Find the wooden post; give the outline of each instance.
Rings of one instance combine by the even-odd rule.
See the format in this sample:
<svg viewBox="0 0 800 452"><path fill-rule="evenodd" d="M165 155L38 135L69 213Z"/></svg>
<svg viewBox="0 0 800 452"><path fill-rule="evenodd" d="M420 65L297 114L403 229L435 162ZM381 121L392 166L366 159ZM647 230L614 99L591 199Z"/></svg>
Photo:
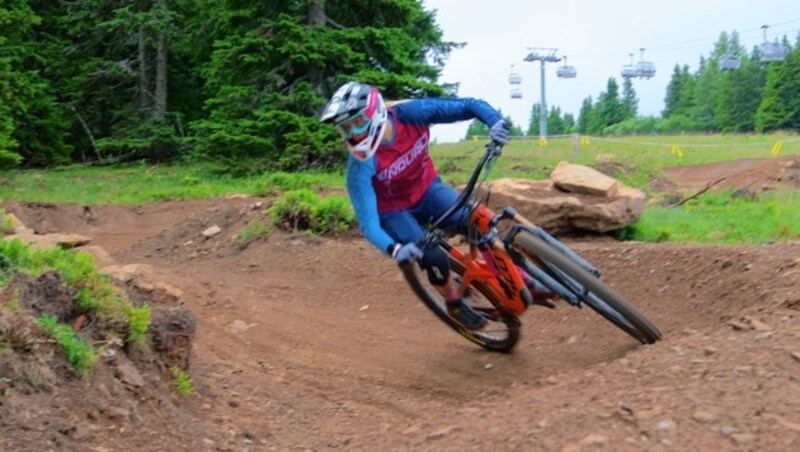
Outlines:
<svg viewBox="0 0 800 452"><path fill-rule="evenodd" d="M574 134L573 137L572 147L573 159L573 163L577 163L579 155L580 139L579 134Z"/></svg>

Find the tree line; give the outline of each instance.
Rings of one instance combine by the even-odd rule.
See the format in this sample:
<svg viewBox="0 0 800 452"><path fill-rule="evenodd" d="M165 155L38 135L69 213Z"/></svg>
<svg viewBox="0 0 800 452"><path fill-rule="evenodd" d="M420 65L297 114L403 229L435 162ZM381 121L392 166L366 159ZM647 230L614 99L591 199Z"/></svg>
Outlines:
<svg viewBox="0 0 800 452"><path fill-rule="evenodd" d="M605 89L594 99L590 96L584 99L576 121L570 113L562 113L559 107L552 107L548 113L548 135L571 133L595 134L668 133L693 132L709 133L750 132L764 133L779 130L800 131L800 34L794 46L784 37L782 44L790 50L782 61L763 62L757 46L749 54L740 42L738 33L721 32L709 57L700 56L698 70L691 72L688 65L675 65L665 96L665 108L659 117L642 117L637 114L638 100L630 78L623 79L622 89L615 78L609 78ZM538 136L541 108L537 102L532 108L527 135ZM740 63L738 70L725 70L721 64L724 58L737 58ZM467 136L481 135L479 124L471 124ZM515 126L516 135L526 134Z"/></svg>
<svg viewBox="0 0 800 452"><path fill-rule="evenodd" d="M343 161L341 141L332 126L319 124L316 117L329 96L343 81L354 79L379 86L388 98L452 95L456 86L437 83L445 57L461 44L444 41L433 12L424 10L421 0L294 0L3 0L0 9L0 167L57 165L78 162L106 163L145 158L156 161L180 158L212 160L224 164L228 170L242 172L275 169L295 170L336 165Z"/></svg>
<svg viewBox="0 0 800 452"><path fill-rule="evenodd" d="M144 158L153 161L181 159L213 161L234 172L253 172L268 169L298 170L342 165L341 141L332 126L319 124L316 117L330 95L344 81L354 79L378 86L389 99L455 95L458 86L438 82L446 56L464 44L445 41L434 12L426 10L420 0L111 0L2 0L0 11L0 168L50 166L74 163L104 164ZM712 54L695 73L677 65L667 92L666 108L661 118L639 118L636 114L636 95L627 79L621 86L612 78L597 99L587 98L577 119L556 107L547 112L552 133L598 133L673 130L700 131L764 131L800 128L800 46L795 46L783 62L761 63L757 51L742 57L742 69L733 73L720 70L718 62L730 44L742 51L735 33L730 41L724 33ZM539 108L534 104L527 133L538 133ZM522 127L514 125L513 134L524 134Z"/></svg>

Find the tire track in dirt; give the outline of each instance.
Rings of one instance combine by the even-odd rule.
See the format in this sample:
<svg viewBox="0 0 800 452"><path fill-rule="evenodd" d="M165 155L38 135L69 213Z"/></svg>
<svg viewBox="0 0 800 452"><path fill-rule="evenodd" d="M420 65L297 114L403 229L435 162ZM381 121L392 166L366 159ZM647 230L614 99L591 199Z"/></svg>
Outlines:
<svg viewBox="0 0 800 452"><path fill-rule="evenodd" d="M791 427L797 418L800 390L791 353L798 352L798 244L751 247L709 247L580 240L568 244L603 270L605 280L646 314L665 334L664 342L643 348L588 309L577 310L562 304L555 312L537 308L525 315L522 340L513 355L485 353L444 327L413 295L394 265L357 238L324 239L276 233L243 249L230 239L255 213L252 199L199 203L162 203L126 208L92 207L94 220L88 222L75 205L53 205L44 215L37 206L9 206L24 221L40 217L39 223L92 235L98 243L109 244L117 261L150 263L186 292L183 299L199 319L192 373L198 386L196 397L182 403L187 413L175 420L192 432L184 444L203 446L202 439L212 439L217 446L242 447L249 444L278 448L495 448L500 438L507 450L595 445L619 450L640 450L662 445L738 448L750 445L781 450L800 441ZM223 234L204 240L199 232L213 224L224 225ZM145 420L155 436L171 434L170 428ZM712 412L710 422L692 420L702 410Z"/></svg>

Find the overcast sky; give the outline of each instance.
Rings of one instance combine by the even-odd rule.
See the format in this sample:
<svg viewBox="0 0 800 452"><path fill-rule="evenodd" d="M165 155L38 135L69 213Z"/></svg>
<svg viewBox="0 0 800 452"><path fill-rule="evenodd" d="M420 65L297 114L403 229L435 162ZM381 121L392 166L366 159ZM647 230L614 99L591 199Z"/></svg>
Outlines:
<svg viewBox="0 0 800 452"><path fill-rule="evenodd" d="M764 0L756 1L690 0L655 1L637 0L566 0L558 1L508 0L422 0L427 10L436 10L437 22L443 31L445 40L466 43L465 47L453 51L445 65L440 81L460 83L459 96L483 98L527 130L532 104L540 102L540 62L522 62L530 47L558 48L557 56L566 55L568 64L578 69L575 79L558 79L556 69L565 62L545 64L546 99L548 107L556 106L577 116L583 99L590 95L594 99L605 90L609 77L615 77L621 86L620 68L627 63L640 61L640 48L645 47L644 60L656 64L656 76L650 79L633 79L639 103L639 115L658 115L663 110L666 88L675 64L687 64L696 71L700 55L709 55L721 31L737 31L748 51L763 41L762 25L770 25L767 31L768 40L785 35L794 43L800 30L800 0ZM465 136L467 123L454 125L437 125L432 130L432 136L440 142L457 141ZM523 99L511 99L508 77L512 65L522 76Z"/></svg>

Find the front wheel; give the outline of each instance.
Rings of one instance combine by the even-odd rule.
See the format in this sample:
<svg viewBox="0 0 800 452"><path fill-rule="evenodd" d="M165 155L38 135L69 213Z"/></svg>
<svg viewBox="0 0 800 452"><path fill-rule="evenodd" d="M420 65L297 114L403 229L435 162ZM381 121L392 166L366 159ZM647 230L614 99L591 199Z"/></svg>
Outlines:
<svg viewBox="0 0 800 452"><path fill-rule="evenodd" d="M642 314L631 305L622 297L574 261L540 238L523 231L515 237L514 244L519 248L536 264L582 298L585 303L596 312L627 333L644 344L651 344L661 339L661 332Z"/></svg>
<svg viewBox="0 0 800 452"><path fill-rule="evenodd" d="M467 289L464 301L470 304L473 308L487 319L487 325L479 331L472 331L466 328L457 321L448 315L444 299L428 280L427 275L416 263L403 263L400 267L407 281L417 295L430 310L442 321L465 338L490 351L507 353L513 349L519 340L521 322L514 316L500 312L494 307L497 297L493 290L477 282ZM460 283L465 268L461 263L451 258L450 265L456 282Z"/></svg>

